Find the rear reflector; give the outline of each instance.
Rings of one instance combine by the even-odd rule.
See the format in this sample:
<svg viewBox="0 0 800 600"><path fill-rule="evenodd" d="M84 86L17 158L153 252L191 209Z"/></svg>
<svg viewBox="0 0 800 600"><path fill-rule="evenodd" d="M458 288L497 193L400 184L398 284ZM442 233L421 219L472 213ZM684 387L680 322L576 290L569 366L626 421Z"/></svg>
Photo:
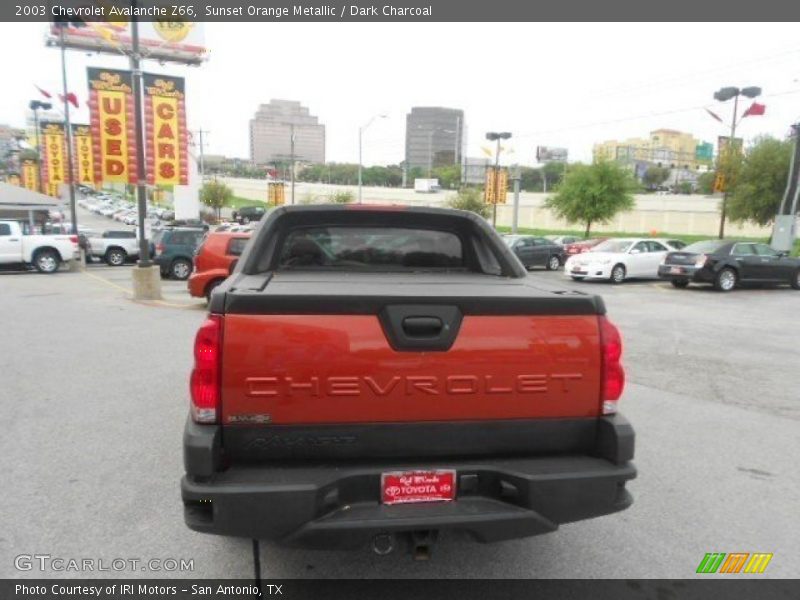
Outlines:
<svg viewBox="0 0 800 600"><path fill-rule="evenodd" d="M620 360L622 353L622 340L618 329L604 316L600 316L599 320L602 357L602 393L601 397L602 407L602 413L606 415L617 413L617 402L623 391L625 383L625 374Z"/></svg>
<svg viewBox="0 0 800 600"><path fill-rule="evenodd" d="M223 322L222 316L212 314L201 326L196 335L194 347L194 355L195 363L190 377L191 411L193 420L198 423L211 424L216 423L220 414L221 394L220 384L221 378L221 365Z"/></svg>

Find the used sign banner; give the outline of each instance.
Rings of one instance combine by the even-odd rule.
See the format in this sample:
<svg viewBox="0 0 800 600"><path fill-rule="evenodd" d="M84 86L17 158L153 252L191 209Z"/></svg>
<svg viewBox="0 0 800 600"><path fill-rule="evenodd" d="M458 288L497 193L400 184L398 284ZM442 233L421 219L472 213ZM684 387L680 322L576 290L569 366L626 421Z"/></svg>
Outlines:
<svg viewBox="0 0 800 600"><path fill-rule="evenodd" d="M137 170L134 128L134 107L131 72L89 67L88 76L90 92L89 105L91 116L91 130L95 151L94 162L97 166L95 173L96 181L137 184Z"/></svg>

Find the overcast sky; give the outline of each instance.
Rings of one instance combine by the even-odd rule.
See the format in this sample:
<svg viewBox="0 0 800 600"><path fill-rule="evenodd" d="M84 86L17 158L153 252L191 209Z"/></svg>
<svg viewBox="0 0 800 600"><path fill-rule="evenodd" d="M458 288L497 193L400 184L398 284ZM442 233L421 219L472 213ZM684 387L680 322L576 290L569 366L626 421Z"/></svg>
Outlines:
<svg viewBox="0 0 800 600"><path fill-rule="evenodd" d="M747 140L758 134L785 135L791 123L800 120L800 46L796 24L543 24L281 23L208 23L203 26L210 59L199 69L145 62L145 70L187 77L187 111L190 127L208 129L206 152L241 157L249 156L248 123L258 105L274 98L299 100L327 126L327 160L357 161L357 128L377 113L387 113L388 119L376 121L364 135L364 161L368 164L397 163L403 159L405 115L415 104L462 108L466 114L469 155L479 156L487 130L508 130L514 134L506 161L534 165L536 145L566 146L572 160L589 160L594 141L647 135L650 130L665 127L687 131L704 140L713 141L727 130L701 109L706 105L729 122L733 103L717 104L711 96L719 86L762 86L767 115L744 119L739 130ZM0 123L23 126L28 100L39 97L33 85L56 91L60 86L58 50L44 47L46 24L1 24L0 28L3 86L0 95ZM125 58L68 52L70 88L84 101L86 97L86 66L127 67ZM88 123L88 113L83 105L75 120Z"/></svg>

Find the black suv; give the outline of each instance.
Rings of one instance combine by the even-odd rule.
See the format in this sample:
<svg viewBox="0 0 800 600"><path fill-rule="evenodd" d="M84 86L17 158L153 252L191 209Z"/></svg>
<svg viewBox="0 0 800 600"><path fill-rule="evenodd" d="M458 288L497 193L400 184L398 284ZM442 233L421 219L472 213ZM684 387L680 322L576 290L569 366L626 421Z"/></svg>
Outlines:
<svg viewBox="0 0 800 600"><path fill-rule="evenodd" d="M205 231L197 228L167 228L155 232L152 241L154 248L154 261L160 268L161 276L165 278L169 277L180 280L187 280L193 269L193 257L197 248L205 235Z"/></svg>
<svg viewBox="0 0 800 600"><path fill-rule="evenodd" d="M246 224L252 221L260 221L266 212L266 208L262 206L245 206L247 207L242 207L232 213L233 220L238 222L241 224Z"/></svg>

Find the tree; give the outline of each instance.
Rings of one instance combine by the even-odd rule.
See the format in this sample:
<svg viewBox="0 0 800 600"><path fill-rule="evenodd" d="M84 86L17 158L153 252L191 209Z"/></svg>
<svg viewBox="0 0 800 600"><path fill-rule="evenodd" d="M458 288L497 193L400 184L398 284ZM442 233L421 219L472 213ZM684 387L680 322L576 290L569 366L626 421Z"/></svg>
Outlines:
<svg viewBox="0 0 800 600"><path fill-rule="evenodd" d="M217 217L220 217L222 207L229 205L233 197L233 192L228 186L215 180L213 180L204 184L200 192L200 199L203 204L215 210Z"/></svg>
<svg viewBox="0 0 800 600"><path fill-rule="evenodd" d="M463 188L456 194L448 198L445 203L451 208L473 212L487 219L491 212L489 205L484 202L482 191L476 188Z"/></svg>
<svg viewBox="0 0 800 600"><path fill-rule="evenodd" d="M455 189L460 186L461 178L461 167L458 165L447 165L433 169L432 176L433 178L437 178L441 187L445 189Z"/></svg>
<svg viewBox="0 0 800 600"><path fill-rule="evenodd" d="M768 136L757 139L748 150L740 168L729 198L727 210L729 218L735 222L751 221L762 226L768 225L773 221L782 200L786 185L793 150L792 141L782 141Z"/></svg>
<svg viewBox="0 0 800 600"><path fill-rule="evenodd" d="M557 216L571 223L581 222L586 224L584 236L588 237L593 223L608 221L620 212L632 209L635 205L632 193L636 185L631 173L613 162L601 161L590 165L579 164L571 166L569 171L557 194L546 199L545 206L553 210Z"/></svg>
<svg viewBox="0 0 800 600"><path fill-rule="evenodd" d="M716 175L714 171L709 171L700 174L697 179L697 191L702 194L709 195L713 194L713 188Z"/></svg>
<svg viewBox="0 0 800 600"><path fill-rule="evenodd" d="M646 170L643 176L643 183L650 189L656 188L666 181L670 174L670 170L666 167L650 166Z"/></svg>

